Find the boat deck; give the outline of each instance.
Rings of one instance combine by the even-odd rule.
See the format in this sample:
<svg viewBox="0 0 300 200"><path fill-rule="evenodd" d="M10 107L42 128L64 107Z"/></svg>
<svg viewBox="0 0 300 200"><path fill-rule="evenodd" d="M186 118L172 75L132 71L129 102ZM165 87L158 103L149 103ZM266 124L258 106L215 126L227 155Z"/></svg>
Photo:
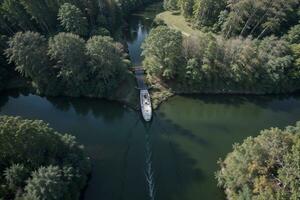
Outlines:
<svg viewBox="0 0 300 200"><path fill-rule="evenodd" d="M137 83L138 88L140 91L140 104L142 115L145 121L150 121L152 117L152 110L151 99L150 95L148 91L148 88L145 82L144 69L141 67L133 67Z"/></svg>

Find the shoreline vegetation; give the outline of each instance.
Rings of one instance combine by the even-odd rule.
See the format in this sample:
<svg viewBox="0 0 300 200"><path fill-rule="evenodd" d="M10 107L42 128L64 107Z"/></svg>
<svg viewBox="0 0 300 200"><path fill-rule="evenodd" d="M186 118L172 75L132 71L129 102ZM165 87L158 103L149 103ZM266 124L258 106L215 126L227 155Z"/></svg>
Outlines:
<svg viewBox="0 0 300 200"><path fill-rule="evenodd" d="M298 70L299 66L298 55L300 58L297 30L297 24L284 34L281 38L267 35L258 39L253 39L246 34L236 37L234 32L230 33L228 37L222 34L224 22L215 21L207 24L198 24L202 19L195 18L196 12L193 13L175 0L164 0L165 11L158 14L155 19L155 24L169 27L173 31L165 30L176 35L175 31L181 32L182 36L178 35L171 40L165 39L165 45L175 44L176 48L182 49L181 53L173 49L165 58L151 58L151 52L147 54L147 39L143 46L145 59L143 63L146 69L148 82L151 87L150 91L154 110L170 97L176 94L234 94L257 95L287 93L292 93L299 90ZM63 31L55 35L51 34L56 29L46 31L44 25L40 23L40 35L35 35L36 45L26 49L20 44L35 43L29 36L26 42L20 39L30 32L25 32L13 41L13 36L5 26L1 29L8 34L1 36L1 50L5 55L1 55L1 63L5 63L7 57L10 62L5 68L11 68L16 64L16 70L23 76L17 80L27 80L34 94L49 96L65 96L99 98L118 101L134 109L138 109L138 95L135 86L134 75L127 69L132 65L125 47L119 42L109 39L109 35L113 35L114 27L99 21L100 26L95 30L96 23L82 12L79 6L67 3L58 7L57 20L60 24L56 31ZM123 17L116 18L113 25L117 27L119 22L128 17L132 11L142 5L127 7L125 1L119 12L123 13ZM24 81L10 81L6 87L0 85L0 89L9 89L23 86ZM110 55L101 54L101 49L95 46L104 45L112 47ZM34 53L27 55L35 62L29 62L23 57L19 57L29 51ZM113 56L116 62L111 64L104 59L108 56ZM15 30L22 29L22 24L16 24ZM46 53L39 53L32 50L35 48ZM74 52L68 56L67 52L72 48ZM60 40L69 40L65 45ZM161 44L152 43L162 49ZM56 85L47 85L48 81ZM42 66L43 70L35 71ZM145 1L146 6L151 1ZM98 38L88 43L94 37ZM0 77L0 83L5 78ZM150 33L155 31L155 26ZM162 32L156 37L161 37ZM4 44L9 40L9 45ZM291 3L293 10L295 5ZM75 20L70 16L76 16ZM73 42L74 46L68 45ZM243 55L234 56L238 53ZM34 23L29 20L27 23ZM93 59L92 54L96 55ZM34 59L34 57L43 59ZM276 84L278 88L274 88Z"/></svg>
<svg viewBox="0 0 300 200"><path fill-rule="evenodd" d="M45 96L61 96L100 98L121 102L133 108L137 108L137 92L135 88L135 78L128 68L131 64L127 55L123 39L115 35L116 30L122 28L124 20L132 12L152 2L147 0L137 1L108 2L104 0L100 3L94 0L87 2L80 0L69 3L58 1L39 5L38 2L13 2L6 0L0 4L0 18L1 22L0 29L0 90L21 89L25 88L35 94Z"/></svg>
<svg viewBox="0 0 300 200"><path fill-rule="evenodd" d="M164 0L165 11L156 16L155 23L157 27L152 29L143 46L144 64L148 74L148 82L156 90L152 93L156 105L161 103L168 98L163 98L163 94L167 92L171 96L177 94L200 94L253 95L285 94L298 93L300 88L300 79L299 75L300 67L300 43L300 20L299 3L292 1L287 2L278 0L274 5L269 5L264 2L260 5L260 1L245 1L245 4L231 3L224 1L213 2L209 0L194 1L186 0L179 1L175 0ZM252 13L244 13L245 16L235 13L236 9L252 9ZM272 19L259 16L266 11L269 16L277 19L279 24L273 24ZM233 26L237 29L229 28L234 24L233 17L241 23ZM270 23L281 31L276 31L270 28ZM213 7L217 9L215 13L209 12ZM268 10L270 6L274 6L272 12ZM277 16L277 12L282 12L280 16ZM177 52L176 49L183 49ZM169 35L173 35L170 40ZM264 28L265 24L269 26Z"/></svg>
<svg viewBox="0 0 300 200"><path fill-rule="evenodd" d="M295 0L245 0L241 1L221 0L164 0L165 12L158 14L153 28L142 45L146 78L150 87L153 108L157 109L160 104L175 94L200 94L255 95L284 94L298 92L300 87L300 2ZM113 37L126 18L135 10L149 4L151 0L112 1L100 0L74 0L71 4L61 0L43 1L30 1L2 0L0 6L0 91L24 88L35 94L50 97L60 96L98 98L121 102L135 109L139 108L138 94L134 74L128 70L132 65L124 42L121 38ZM72 135L58 133L43 121L26 119L4 115L0 117L0 199L38 200L43 199L80 199L91 173L91 162L84 149ZM216 174L219 186L224 189L228 199L291 199L295 200L300 198L300 121L294 126L289 126L284 129L274 128L263 130L259 136L246 138L242 144L234 144L232 152L219 162L221 168Z"/></svg>
<svg viewBox="0 0 300 200"><path fill-rule="evenodd" d="M50 128L48 124L40 120L30 120L19 117L4 116L0 116L0 148L1 152L0 157L1 162L0 167L1 182L0 195L1 199L18 199L22 200L45 199L63 199L68 200L79 199L82 191L84 190L91 172L91 163L90 159L86 154L83 146L79 144L74 136L67 134L61 134Z"/></svg>
<svg viewBox="0 0 300 200"><path fill-rule="evenodd" d="M299 199L300 195L299 186L300 188L300 168L299 164L300 160L300 122L297 122L295 126L289 126L284 129L274 128L263 130L260 133L257 137L248 137L240 144L234 144L232 152L228 153L224 160L219 160L218 165L219 163L220 170L215 173L219 187L223 188L226 194L228 200L239 199L289 199L294 200Z"/></svg>

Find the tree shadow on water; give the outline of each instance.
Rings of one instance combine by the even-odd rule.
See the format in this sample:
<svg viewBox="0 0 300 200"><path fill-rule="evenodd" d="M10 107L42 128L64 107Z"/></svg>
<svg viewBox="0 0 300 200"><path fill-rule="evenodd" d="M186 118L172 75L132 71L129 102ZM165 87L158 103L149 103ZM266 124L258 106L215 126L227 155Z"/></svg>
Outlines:
<svg viewBox="0 0 300 200"><path fill-rule="evenodd" d="M199 160L196 160L193 158L186 152L181 149L180 145L175 142L171 139L176 135L174 134L179 134L195 142L200 145L208 145L207 141L203 139L199 139L193 134L189 131L169 123L169 121L165 121L159 117L155 116L154 124L156 128L153 132L158 136L153 145L153 155L155 173L156 181L156 187L157 199L184 200L193 200L186 197L190 195L190 189L191 185L198 184L204 184L207 180L212 178L207 176L199 167ZM195 195L194 199L199 199L199 197ZM161 138L163 135L164 139ZM205 162L205 159L202 161Z"/></svg>
<svg viewBox="0 0 300 200"><path fill-rule="evenodd" d="M113 121L122 118L125 111L125 110L122 106L122 105L116 102L111 102L106 100L93 98L85 98L81 97L81 98L59 97L47 97L47 100L52 103L53 106L59 110L64 111L68 111L73 108L77 115L86 116L91 113L93 117L98 118L103 118L103 120L108 121Z"/></svg>
<svg viewBox="0 0 300 200"><path fill-rule="evenodd" d="M159 113L159 116L157 115L154 116L160 121L157 123L161 124L159 125L163 132L168 133L174 134L175 133L180 135L200 145L209 145L208 141L205 139L200 137L198 133L198 135L196 135L191 131L173 122L172 120L165 118L165 114L163 113Z"/></svg>
<svg viewBox="0 0 300 200"><path fill-rule="evenodd" d="M17 98L21 96L27 96L31 93L29 91L24 89L25 90L19 90L15 89L17 90L2 91L0 94L0 110L1 112L1 108L6 105L9 100L9 98Z"/></svg>
<svg viewBox="0 0 300 200"><path fill-rule="evenodd" d="M243 105L247 103L250 103L263 108L268 108L273 110L274 111L282 111L287 112L291 110L291 104L286 102L288 102L292 100L300 101L300 96L299 92L294 94L290 94L270 95L236 95L210 94L188 95L181 95L181 96L201 101L208 104L220 104L234 106L239 106Z"/></svg>

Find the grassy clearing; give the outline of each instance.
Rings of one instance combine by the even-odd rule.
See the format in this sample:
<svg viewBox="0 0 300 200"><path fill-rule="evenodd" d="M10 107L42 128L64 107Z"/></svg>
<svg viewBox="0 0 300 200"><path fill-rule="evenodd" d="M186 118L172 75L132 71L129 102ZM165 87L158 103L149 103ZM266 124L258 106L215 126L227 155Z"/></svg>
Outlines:
<svg viewBox="0 0 300 200"><path fill-rule="evenodd" d="M183 35L188 36L194 35L198 35L202 33L200 30L194 29L192 27L190 23L186 21L184 17L182 15L178 14L173 14L173 13L169 11L166 11L161 13L156 16L156 20L161 20L169 27L182 32Z"/></svg>

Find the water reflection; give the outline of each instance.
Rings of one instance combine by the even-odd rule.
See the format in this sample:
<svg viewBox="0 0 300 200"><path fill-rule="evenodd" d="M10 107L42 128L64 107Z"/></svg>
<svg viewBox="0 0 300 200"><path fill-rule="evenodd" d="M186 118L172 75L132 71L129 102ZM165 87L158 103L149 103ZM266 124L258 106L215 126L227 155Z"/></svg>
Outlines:
<svg viewBox="0 0 300 200"><path fill-rule="evenodd" d="M259 130L273 126L283 127L300 119L300 96L263 96L259 97L247 96L198 95L186 96L176 96L161 106L154 116L152 123L146 126L140 118L140 114L124 107L117 103L97 99L57 97L41 97L25 92L12 92L0 94L0 114L19 115L28 118L41 119L49 123L54 128L61 132L67 132L76 136L85 147L94 164L91 178L83 199L90 200L106 199L113 200L149 200L149 196L159 200L193 200L197 199L224 200L224 194L217 186L213 173L217 170L216 161L230 151L233 143L242 141L245 137L257 134ZM135 64L141 64L140 44L147 35L150 29L153 17L160 10L150 7L143 15L139 14L129 19L129 30L125 36L128 43L131 58Z"/></svg>
<svg viewBox="0 0 300 200"><path fill-rule="evenodd" d="M217 188L214 173L217 169L216 161L230 151L233 143L242 141L245 137L257 134L259 130L273 126L283 127L300 119L300 100L298 96L270 97L249 97L221 96L217 97L200 95L191 97L181 96L176 96L161 106L154 116L152 123L146 126L141 119L139 113L125 108L120 104L103 100L83 98L49 97L40 97L32 94L12 92L0 95L0 114L17 115L34 119L41 119L49 123L54 128L61 132L67 132L76 136L81 143L85 145L87 151L93 162L93 169L92 176L85 194L85 199L92 200L96 199L125 200L146 200L151 196L158 200L168 199L173 200L187 200L202 199L223 200L224 196L221 190Z"/></svg>
<svg viewBox="0 0 300 200"><path fill-rule="evenodd" d="M106 121L113 121L119 119L123 117L124 111L127 109L111 109L111 102L110 102L103 100L96 99L90 98L79 98L59 97L47 97L46 99L56 108L63 111L68 111L74 109L76 113L82 116L86 116L91 112L93 116L97 118L101 117L102 118ZM121 105L116 102L112 104L117 107L121 107L119 106Z"/></svg>
<svg viewBox="0 0 300 200"><path fill-rule="evenodd" d="M129 17L127 21L128 23L124 30L123 31L123 36L127 43L128 48L130 57L133 64L136 65L141 65L143 58L141 55L142 51L141 46L148 34L153 24L153 20L157 12L158 14L162 9L162 5L160 2L159 4L155 4L146 8L147 9L134 14L130 17Z"/></svg>

